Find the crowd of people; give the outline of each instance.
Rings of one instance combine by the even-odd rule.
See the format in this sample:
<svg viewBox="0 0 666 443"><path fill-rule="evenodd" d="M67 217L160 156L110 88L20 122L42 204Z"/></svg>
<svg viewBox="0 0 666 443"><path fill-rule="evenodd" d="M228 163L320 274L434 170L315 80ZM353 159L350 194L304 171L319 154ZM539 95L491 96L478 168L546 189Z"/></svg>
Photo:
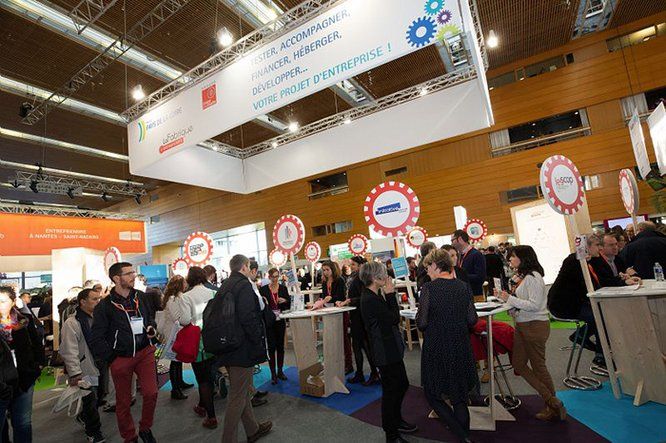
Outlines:
<svg viewBox="0 0 666 443"><path fill-rule="evenodd" d="M183 362L191 364L197 383L198 401L191 412L201 417L204 429L218 428L214 395L226 396L222 442L238 442L238 425L243 425L248 442L255 442L272 430L272 422L258 422L252 409L267 402L267 394L253 387L254 369L267 361L273 385L288 380L284 370L286 321L281 315L291 309L292 296L279 269L271 267L263 280L256 262L238 254L230 259L230 274L219 282L215 267L191 267L186 277L174 275L164 289L140 290L136 272L129 262L116 263L107 270L113 285L106 290L93 280L76 289L75 299L62 302L59 310L61 320L59 356L63 361L69 385L86 391L78 417L89 442L104 442L99 411L115 412L119 433L125 442L155 442L152 430L158 395L156 355L170 358L171 400L188 399L187 391L195 386L183 380ZM550 290L544 282L544 270L531 246L504 243L480 251L472 245L466 232L458 230L451 235L451 244L440 247L429 241L420 246L419 256L407 259L409 278L415 282L418 307L415 324L422 331L421 380L425 397L437 416L460 441L471 442L469 405L486 376L479 377L472 342L479 321L474 303L490 293L509 306L514 321L512 363L517 373L543 398L544 407L535 417L545 421L565 420L568 412L556 395L546 356L551 317L586 321L589 333L578 344L595 353L594 365L606 367L582 269L574 253L566 258ZM399 298L389 267L378 261L353 256L344 271L335 260L321 264L321 296L310 308L353 306L355 310L344 313L344 357L347 382L367 386L382 383L382 425L388 442L407 442L403 435L418 430L402 418L401 406L409 384L404 358L404 336L400 327ZM45 364L43 314L34 314L28 307L30 297L18 296L12 287L0 285L0 413L9 420L0 420L0 434L6 442L10 426L14 443L32 442L31 416L34 385ZM654 277L656 263L666 264L666 237L653 222L643 222L634 227L587 235L587 265L593 287L633 285ZM139 390L141 397L141 416L137 426L130 410Z"/></svg>

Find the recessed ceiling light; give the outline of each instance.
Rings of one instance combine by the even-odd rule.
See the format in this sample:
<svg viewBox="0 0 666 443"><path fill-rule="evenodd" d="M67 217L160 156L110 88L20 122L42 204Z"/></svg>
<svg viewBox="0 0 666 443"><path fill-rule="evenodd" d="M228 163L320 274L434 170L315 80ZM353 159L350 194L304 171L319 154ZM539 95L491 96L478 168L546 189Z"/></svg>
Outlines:
<svg viewBox="0 0 666 443"><path fill-rule="evenodd" d="M426 87L423 87L420 91L420 95L423 96L427 95L429 91L428 90Z"/></svg>
<svg viewBox="0 0 666 443"><path fill-rule="evenodd" d="M493 29L492 31L492 28L489 32L487 41L486 41L489 48L495 48L498 46L499 42L498 38Z"/></svg>
<svg viewBox="0 0 666 443"><path fill-rule="evenodd" d="M277 148L278 147L278 143L277 141L273 141L271 144L271 145L273 148Z"/></svg>
<svg viewBox="0 0 666 443"><path fill-rule="evenodd" d="M343 121L344 124L347 125L351 124L352 122L352 121L351 117L346 117Z"/></svg>
<svg viewBox="0 0 666 443"><path fill-rule="evenodd" d="M288 126L289 131L293 133L297 132L299 129L299 124L296 122L290 122Z"/></svg>
<svg viewBox="0 0 666 443"><path fill-rule="evenodd" d="M141 85L137 85L131 92L133 100L138 101L142 100L145 98L145 94L143 90Z"/></svg>
<svg viewBox="0 0 666 443"><path fill-rule="evenodd" d="M226 47L230 46L233 42L233 36L229 30L225 26L218 31L217 35L218 41L221 46Z"/></svg>

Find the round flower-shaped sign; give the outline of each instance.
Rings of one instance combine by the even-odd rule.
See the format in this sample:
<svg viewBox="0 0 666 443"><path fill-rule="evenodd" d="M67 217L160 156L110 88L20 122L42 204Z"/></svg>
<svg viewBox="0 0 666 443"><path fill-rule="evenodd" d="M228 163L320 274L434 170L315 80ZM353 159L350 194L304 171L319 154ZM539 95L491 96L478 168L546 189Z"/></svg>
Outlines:
<svg viewBox="0 0 666 443"><path fill-rule="evenodd" d="M367 250L369 245L369 241L367 237L361 234L353 234L348 241L348 247L350 252L356 256L360 256L364 255Z"/></svg>
<svg viewBox="0 0 666 443"><path fill-rule="evenodd" d="M427 241L427 231L421 227L417 226L410 230L407 234L406 240L409 245L415 248L417 248Z"/></svg>
<svg viewBox="0 0 666 443"><path fill-rule="evenodd" d="M296 215L284 215L278 219L273 230L273 240L275 247L287 255L292 253L295 254L299 252L303 246L305 237L305 230L302 222Z"/></svg>
<svg viewBox="0 0 666 443"><path fill-rule="evenodd" d="M486 224L482 221L478 219L473 218L469 219L463 229L469 236L471 241L480 241L487 236L487 228Z"/></svg>
<svg viewBox="0 0 666 443"><path fill-rule="evenodd" d="M629 169L622 169L619 174L619 184L621 197L626 210L630 215L634 215L638 212L639 202L639 193L636 179L634 173Z"/></svg>
<svg viewBox="0 0 666 443"><path fill-rule="evenodd" d="M121 261L121 254L117 247L110 247L105 250L104 257L103 257L105 269L108 270L112 265Z"/></svg>
<svg viewBox="0 0 666 443"><path fill-rule="evenodd" d="M561 214L568 215L574 214L582 207L585 194L584 189L583 180L578 170L571 160L561 155L555 155L546 159L542 165L540 172L540 182L542 192L552 209Z"/></svg>
<svg viewBox="0 0 666 443"><path fill-rule="evenodd" d="M186 277L190 267L187 261L183 258L178 258L173 261L172 265L172 269L175 275L179 275L183 277Z"/></svg>
<svg viewBox="0 0 666 443"><path fill-rule="evenodd" d="M184 258L190 267L193 266L197 266L201 267L208 264L213 254L213 240L211 236L204 232L197 231L190 234L184 242Z"/></svg>
<svg viewBox="0 0 666 443"><path fill-rule="evenodd" d="M270 263L279 268L280 267L287 263L287 257L283 252L278 249L273 249L269 254L269 259Z"/></svg>
<svg viewBox="0 0 666 443"><path fill-rule="evenodd" d="M416 225L420 214L420 205L418 197L410 187L400 182L389 181L381 184L372 189L366 198L364 204L364 210L365 220L371 230L387 237L395 237L404 235Z"/></svg>
<svg viewBox="0 0 666 443"><path fill-rule="evenodd" d="M306 259L312 263L316 262L320 259L321 255L321 246L316 242L313 241L306 244L305 249L305 255Z"/></svg>

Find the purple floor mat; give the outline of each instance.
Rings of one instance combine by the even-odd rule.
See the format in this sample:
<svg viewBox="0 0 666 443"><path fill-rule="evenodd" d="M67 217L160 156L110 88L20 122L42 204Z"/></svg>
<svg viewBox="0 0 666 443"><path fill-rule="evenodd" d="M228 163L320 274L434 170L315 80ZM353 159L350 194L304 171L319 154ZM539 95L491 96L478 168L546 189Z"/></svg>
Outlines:
<svg viewBox="0 0 666 443"><path fill-rule="evenodd" d="M472 431L472 439L476 442L525 442L554 443L577 442L592 443L609 441L604 438L572 417L568 417L566 421L555 423L546 423L534 418L535 414L543 407L543 403L539 396L521 396L522 405L512 412L517 421L513 422L497 422L497 428L496 432L478 431ZM439 420L426 418L431 409L426 400L421 388L410 386L403 403L403 416L406 421L417 424L420 430L414 436L440 441L456 441L455 437ZM376 400L351 415L355 418L375 426L381 427L381 400Z"/></svg>

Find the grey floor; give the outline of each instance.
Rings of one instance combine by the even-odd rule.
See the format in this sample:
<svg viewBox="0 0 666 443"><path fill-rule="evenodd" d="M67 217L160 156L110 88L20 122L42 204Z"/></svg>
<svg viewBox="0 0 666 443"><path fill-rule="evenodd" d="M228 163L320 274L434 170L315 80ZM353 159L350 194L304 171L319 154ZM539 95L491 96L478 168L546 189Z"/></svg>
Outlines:
<svg viewBox="0 0 666 443"><path fill-rule="evenodd" d="M270 420L274 423L274 431L260 441L268 443L275 442L348 442L352 440L367 442L384 442L382 429L367 424L334 410L318 405L307 400L276 394L269 394L269 403L254 410L259 421ZM196 391L191 390L188 400L181 402L171 401L168 392L160 392L153 431L159 442L207 442L220 441L222 432L221 426L214 430L208 430L201 427L201 419L193 413L191 408L197 399ZM58 391L43 391L35 394L33 413L33 433L35 442L85 442L83 430L71 419L62 413L55 415L50 411ZM563 330L552 330L547 352L547 362L558 391L566 389L562 382L565 372L569 352L559 351L560 347L569 344L567 337L571 331ZM417 346L413 351L407 351L405 360L410 384L420 386L420 352ZM120 442L113 414L102 413L103 431L109 442ZM510 380L516 395L536 394L523 380L509 371ZM593 353L584 350L580 373L589 375L588 370ZM222 423L226 400L216 400L218 419ZM295 365L293 352L287 350L286 365ZM140 416L140 404L133 407L135 419ZM426 442L431 440L409 437L410 442ZM245 436L241 428L238 441L244 441ZM488 385L484 384L482 390L487 390Z"/></svg>

